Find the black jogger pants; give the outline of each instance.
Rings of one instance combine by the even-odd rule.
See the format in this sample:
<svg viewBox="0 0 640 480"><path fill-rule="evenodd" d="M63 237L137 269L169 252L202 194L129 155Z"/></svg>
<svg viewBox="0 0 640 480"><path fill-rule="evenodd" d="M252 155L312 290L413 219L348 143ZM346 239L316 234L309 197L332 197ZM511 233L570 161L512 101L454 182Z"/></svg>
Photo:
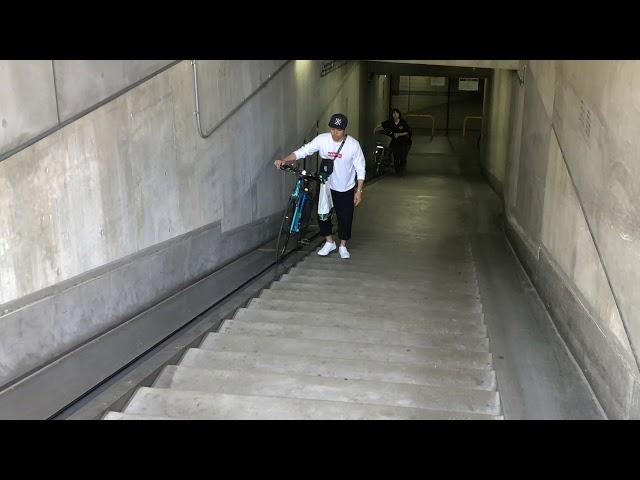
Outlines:
<svg viewBox="0 0 640 480"><path fill-rule="evenodd" d="M335 210L338 222L338 234L340 239L345 241L351 239L351 228L353 219L354 207L354 201L355 185L352 189L342 192L331 190L333 205L332 214ZM331 215L325 221L318 219L321 236L327 236L332 234L332 230Z"/></svg>
<svg viewBox="0 0 640 480"><path fill-rule="evenodd" d="M399 167L399 171L402 172L406 169L407 157L411 144L407 142L399 142L399 141L391 145L392 152Z"/></svg>

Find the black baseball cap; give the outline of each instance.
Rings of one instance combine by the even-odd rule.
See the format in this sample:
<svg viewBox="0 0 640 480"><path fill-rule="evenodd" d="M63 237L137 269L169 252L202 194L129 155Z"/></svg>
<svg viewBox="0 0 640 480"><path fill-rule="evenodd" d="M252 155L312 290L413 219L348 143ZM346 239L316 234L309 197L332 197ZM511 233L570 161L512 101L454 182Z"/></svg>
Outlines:
<svg viewBox="0 0 640 480"><path fill-rule="evenodd" d="M339 113L336 113L331 116L328 126L332 128L341 129L343 130L346 129L348 121L347 117L343 114Z"/></svg>

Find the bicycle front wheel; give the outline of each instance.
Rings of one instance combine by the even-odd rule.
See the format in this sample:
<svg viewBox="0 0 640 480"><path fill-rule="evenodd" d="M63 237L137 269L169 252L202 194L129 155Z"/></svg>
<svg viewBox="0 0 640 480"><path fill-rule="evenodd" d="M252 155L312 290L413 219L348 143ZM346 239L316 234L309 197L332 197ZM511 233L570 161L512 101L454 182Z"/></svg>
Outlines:
<svg viewBox="0 0 640 480"><path fill-rule="evenodd" d="M383 167L382 164L382 156L380 153L376 152L374 157L375 161L375 176L378 176L382 174Z"/></svg>
<svg viewBox="0 0 640 480"><path fill-rule="evenodd" d="M296 206L296 202L294 199L290 199L283 216L279 233L276 244L276 262L279 263L286 253L289 246L290 246L291 234L291 224Z"/></svg>
<svg viewBox="0 0 640 480"><path fill-rule="evenodd" d="M300 217L299 231L296 235L296 240L298 245L306 244L306 235L308 231L310 222L312 215L314 205L314 201L316 197L311 191L307 194L309 195L305 203L302 211Z"/></svg>

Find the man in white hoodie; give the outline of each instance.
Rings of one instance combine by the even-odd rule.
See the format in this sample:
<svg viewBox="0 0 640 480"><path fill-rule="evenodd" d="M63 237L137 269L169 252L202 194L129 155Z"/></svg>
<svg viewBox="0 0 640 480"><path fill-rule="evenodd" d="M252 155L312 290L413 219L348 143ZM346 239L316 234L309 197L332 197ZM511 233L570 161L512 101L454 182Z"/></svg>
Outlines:
<svg viewBox="0 0 640 480"><path fill-rule="evenodd" d="M329 123L330 131L319 135L310 142L282 159L275 160L274 164L279 168L284 163L296 161L319 152L324 164L330 166L331 173L328 180L333 204L338 221L338 234L342 243L338 250L342 259L351 257L345 245L351 237L351 227L353 219L354 207L359 205L362 200L363 185L365 177L365 158L360 145L356 139L346 134L346 129L348 121L345 115L338 113L332 115ZM319 219L320 234L326 237L326 242L318 252L318 255L325 256L337 249L332 234L331 216L326 220Z"/></svg>

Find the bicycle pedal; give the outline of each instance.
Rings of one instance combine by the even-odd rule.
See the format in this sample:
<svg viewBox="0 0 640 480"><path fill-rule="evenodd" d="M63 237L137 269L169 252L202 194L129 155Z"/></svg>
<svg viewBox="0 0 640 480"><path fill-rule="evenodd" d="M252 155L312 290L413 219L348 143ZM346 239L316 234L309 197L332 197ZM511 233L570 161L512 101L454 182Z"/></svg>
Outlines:
<svg viewBox="0 0 640 480"><path fill-rule="evenodd" d="M308 246L310 245L310 241L307 239L303 239L298 242L300 246Z"/></svg>

